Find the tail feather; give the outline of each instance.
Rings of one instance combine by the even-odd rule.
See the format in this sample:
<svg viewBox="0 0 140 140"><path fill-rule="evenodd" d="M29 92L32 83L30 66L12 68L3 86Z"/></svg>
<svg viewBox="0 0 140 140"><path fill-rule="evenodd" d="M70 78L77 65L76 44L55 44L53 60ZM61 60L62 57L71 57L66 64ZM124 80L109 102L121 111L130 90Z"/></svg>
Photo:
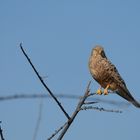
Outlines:
<svg viewBox="0 0 140 140"><path fill-rule="evenodd" d="M140 103L135 100L133 96L132 96L127 88L120 88L120 90L119 88L117 92L116 90L116 93L125 99L130 102L135 106L139 108L140 108Z"/></svg>
<svg viewBox="0 0 140 140"><path fill-rule="evenodd" d="M137 107L140 108L140 103L135 100L131 102L133 103L132 104Z"/></svg>

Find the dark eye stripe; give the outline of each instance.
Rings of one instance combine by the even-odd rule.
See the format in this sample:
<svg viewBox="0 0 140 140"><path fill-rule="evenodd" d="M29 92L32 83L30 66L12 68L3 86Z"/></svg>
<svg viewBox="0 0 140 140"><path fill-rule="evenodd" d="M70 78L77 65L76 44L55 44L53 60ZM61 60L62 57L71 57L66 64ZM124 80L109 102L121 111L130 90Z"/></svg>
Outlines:
<svg viewBox="0 0 140 140"><path fill-rule="evenodd" d="M106 56L104 52L105 51L101 51L101 56L104 58L106 58Z"/></svg>

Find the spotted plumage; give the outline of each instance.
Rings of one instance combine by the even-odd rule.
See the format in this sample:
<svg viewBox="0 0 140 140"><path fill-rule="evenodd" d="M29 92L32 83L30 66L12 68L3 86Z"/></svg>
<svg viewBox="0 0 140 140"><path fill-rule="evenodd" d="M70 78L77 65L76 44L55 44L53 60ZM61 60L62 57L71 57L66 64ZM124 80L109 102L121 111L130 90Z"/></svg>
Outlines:
<svg viewBox="0 0 140 140"><path fill-rule="evenodd" d="M92 76L101 86L103 89L104 87L104 93L105 95L108 94L108 89L115 92L119 95L124 98L128 101L130 102L137 107L140 107L140 103L137 102L130 93L124 81L120 75L117 69L109 60L106 56L105 52L104 51L103 47L102 47L98 45L96 47L92 49L91 55L89 61L89 69ZM100 88L97 92L97 93L101 94Z"/></svg>

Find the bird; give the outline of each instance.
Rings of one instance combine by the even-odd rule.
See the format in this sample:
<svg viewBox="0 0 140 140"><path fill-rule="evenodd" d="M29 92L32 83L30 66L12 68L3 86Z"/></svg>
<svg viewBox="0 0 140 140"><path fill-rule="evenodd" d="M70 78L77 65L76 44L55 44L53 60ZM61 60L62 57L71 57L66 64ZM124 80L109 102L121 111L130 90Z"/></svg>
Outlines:
<svg viewBox="0 0 140 140"><path fill-rule="evenodd" d="M106 55L103 47L99 45L97 45L92 49L91 53L91 57L90 55L88 66L89 66L89 70L93 78L98 84L99 82L100 87L97 91L96 93L100 95L102 94L107 95L109 94L109 91L111 91L118 94L119 95L135 106L139 108L140 108L140 103L137 101L135 99L131 94L127 87L125 82L119 73L117 69L113 63L108 59ZM104 89L102 92L102 88Z"/></svg>

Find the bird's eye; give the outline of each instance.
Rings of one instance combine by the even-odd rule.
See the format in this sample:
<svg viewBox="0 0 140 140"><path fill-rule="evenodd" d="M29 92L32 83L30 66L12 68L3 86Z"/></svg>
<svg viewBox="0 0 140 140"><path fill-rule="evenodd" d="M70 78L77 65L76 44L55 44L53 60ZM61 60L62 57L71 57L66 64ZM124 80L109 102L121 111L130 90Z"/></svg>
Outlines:
<svg viewBox="0 0 140 140"><path fill-rule="evenodd" d="M104 58L106 58L106 56L104 52L105 51L101 51L101 56Z"/></svg>

